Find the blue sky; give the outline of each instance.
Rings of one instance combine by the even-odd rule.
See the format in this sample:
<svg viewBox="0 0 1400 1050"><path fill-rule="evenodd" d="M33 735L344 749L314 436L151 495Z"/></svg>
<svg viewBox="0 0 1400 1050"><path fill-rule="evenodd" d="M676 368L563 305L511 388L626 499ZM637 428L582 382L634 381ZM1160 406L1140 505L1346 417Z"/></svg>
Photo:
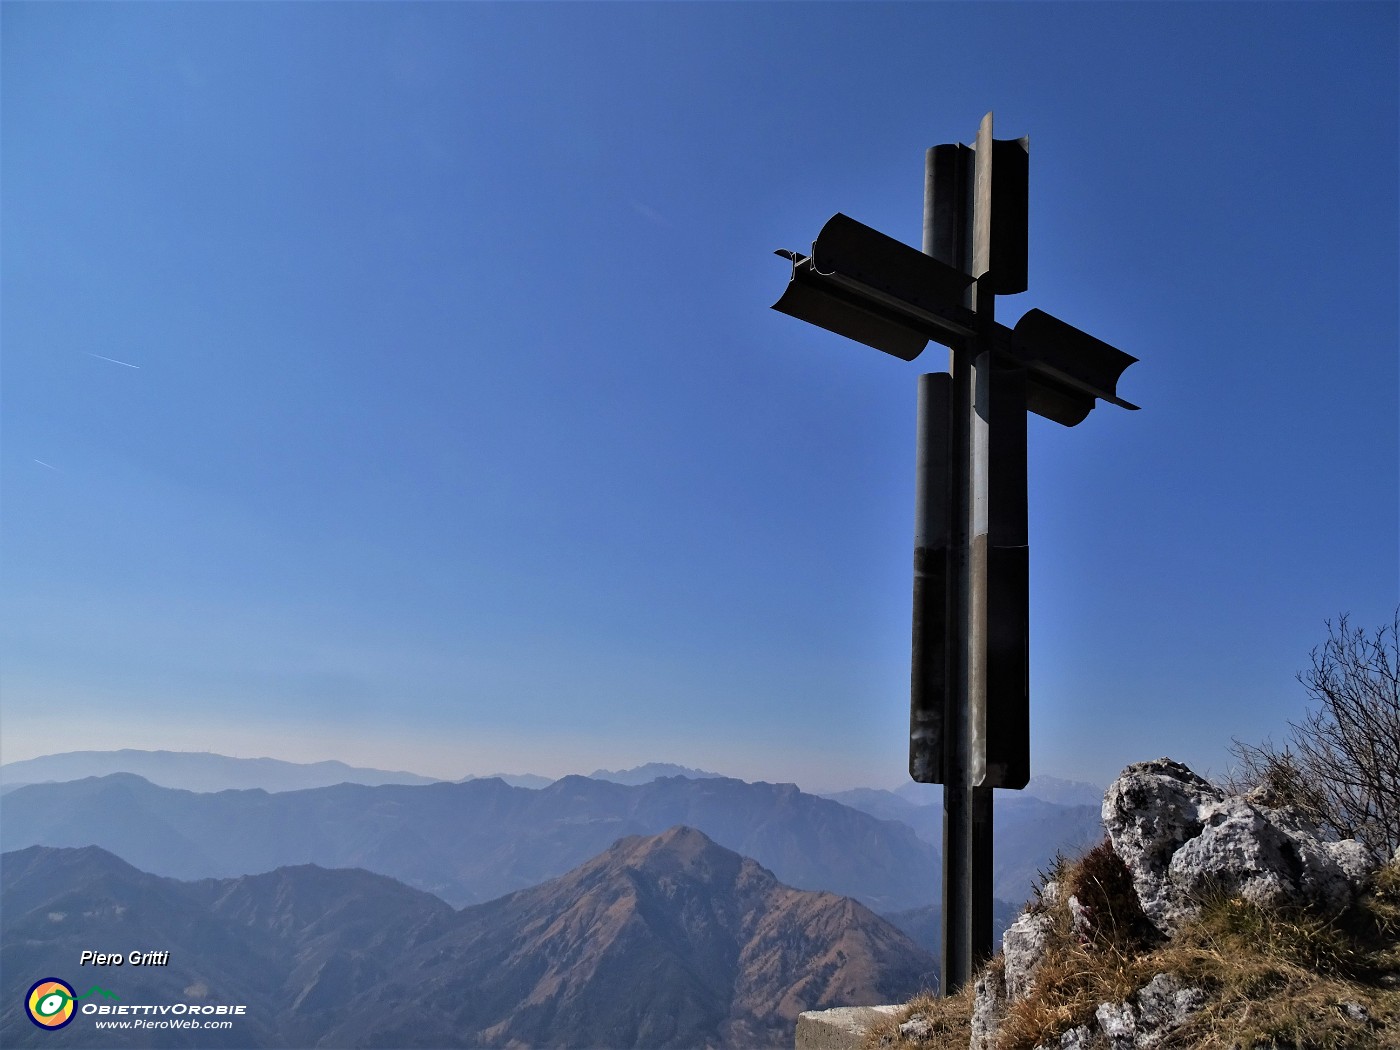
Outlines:
<svg viewBox="0 0 1400 1050"><path fill-rule="evenodd" d="M915 376L947 366L939 346L908 365L770 310L789 274L773 248L803 249L837 210L918 246L924 148L971 138L989 108L999 137L1031 136L1030 291L998 302L1002 321L1040 307L1139 357L1118 386L1143 412L1099 406L1079 428L1030 421L1033 771L1105 782L1129 762L1165 755L1220 773L1230 739L1279 738L1306 702L1293 676L1341 612L1368 628L1388 621L1398 599L1397 10L1395 4L7 4L3 5L3 392L0 459L0 684L6 761L80 748L170 748L366 764L446 776L506 770L557 775L660 759L817 789L900 784L906 757Z"/></svg>

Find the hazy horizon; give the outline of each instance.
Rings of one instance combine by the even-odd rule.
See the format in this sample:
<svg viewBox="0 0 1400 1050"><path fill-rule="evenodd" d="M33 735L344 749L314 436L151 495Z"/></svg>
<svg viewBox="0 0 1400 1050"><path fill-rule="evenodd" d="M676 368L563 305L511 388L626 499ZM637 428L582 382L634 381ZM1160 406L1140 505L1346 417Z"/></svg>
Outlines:
<svg viewBox="0 0 1400 1050"><path fill-rule="evenodd" d="M650 766L673 767L691 772L710 774L753 782L764 780L774 782L772 778L758 777L743 777L720 770L707 770L663 760L650 761L612 770L602 767L589 770L573 769L558 774L544 774L528 769L473 770L459 775L427 773L421 770L405 767L389 768L352 763L333 757L302 760L281 759L271 755L232 755L222 752L124 748L120 749L95 749L59 752L0 762L0 769L8 769L23 762L77 755L117 755L128 751L140 754L204 755L236 761L284 761L307 766L328 762L340 763L351 768L372 770L382 773L400 773L432 778L445 782L460 782L468 778L544 776L555 781L568 776L593 776L600 773L629 774ZM859 783L813 787L801 782L796 786L809 793L834 793L855 789L899 790L912 782L897 778L893 783ZM1082 779L1073 779L1038 773L1033 776L1027 791L1048 780L1090 786L1102 789L1108 785Z"/></svg>
<svg viewBox="0 0 1400 1050"><path fill-rule="evenodd" d="M1142 412L1101 405L1077 428L1029 421L1032 773L1107 783L1128 763L1169 755L1208 775L1225 771L1231 738L1281 740L1307 699L1294 677L1341 613L1366 630L1391 621L1400 587L1400 335L1396 5L777 4L0 5L2 284L0 759L123 746L344 763L449 778L513 770L551 776L660 761L821 791L900 784L907 759L915 376L947 366L939 346L909 365L772 311L791 270L772 250L805 248L837 211L918 246L925 148L970 138L989 109L999 138L1030 136L1030 291L998 301L1000 321L1039 307L1137 357L1118 387Z"/></svg>
<svg viewBox="0 0 1400 1050"><path fill-rule="evenodd" d="M355 768L373 769L380 772L406 773L453 782L460 781L468 777L484 778L494 776L544 776L557 780L567 776L591 776L600 772L628 773L650 765L671 766L754 782L761 779L774 782L772 778L758 777L742 777L722 770L704 769L666 760L650 760L611 770L603 766L587 769L572 769L559 773L545 773L532 769L471 770L457 774L430 773L411 767L386 767L346 761L333 756L304 759L287 759L267 754L234 755L218 751L179 751L157 748L93 748L48 753L5 760L0 767L8 767L21 762L72 754L115 754L125 751L189 755L206 755L243 761L269 759L312 765L322 762L337 762ZM857 788L896 789L909 781L896 779L890 784L864 783L812 788L803 783L797 786L810 793L839 791ZM1079 780L1097 786L1095 782Z"/></svg>

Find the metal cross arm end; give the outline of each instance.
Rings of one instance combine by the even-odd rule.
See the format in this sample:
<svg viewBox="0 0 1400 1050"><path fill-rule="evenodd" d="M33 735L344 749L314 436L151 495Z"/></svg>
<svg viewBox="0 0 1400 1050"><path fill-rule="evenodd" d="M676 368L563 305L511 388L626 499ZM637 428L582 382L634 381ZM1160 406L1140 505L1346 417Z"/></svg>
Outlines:
<svg viewBox="0 0 1400 1050"><path fill-rule="evenodd" d="M1116 385L1123 372L1138 359L1038 309L1031 309L1019 320L1013 330L997 324L995 336L995 348L1027 371L1027 409L1066 426L1074 426L1087 417L1097 398L1132 411L1140 407L1118 396Z"/></svg>
<svg viewBox="0 0 1400 1050"><path fill-rule="evenodd" d="M963 294L973 278L911 247L839 213L823 226L809 256L780 249L775 253L793 262L789 286L772 308L911 362L931 339L950 346L974 335L976 317L962 305Z"/></svg>

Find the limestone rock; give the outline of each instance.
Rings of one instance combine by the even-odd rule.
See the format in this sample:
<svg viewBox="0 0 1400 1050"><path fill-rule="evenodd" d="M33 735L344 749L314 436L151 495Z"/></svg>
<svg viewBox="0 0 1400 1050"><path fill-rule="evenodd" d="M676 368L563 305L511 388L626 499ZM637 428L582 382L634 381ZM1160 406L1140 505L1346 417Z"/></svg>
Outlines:
<svg viewBox="0 0 1400 1050"><path fill-rule="evenodd" d="M976 982L971 1024L969 1050L992 1050L995 1044L996 1033L1005 1015L1007 1000L1002 968L994 965L986 968Z"/></svg>
<svg viewBox="0 0 1400 1050"><path fill-rule="evenodd" d="M1130 765L1108 789L1101 813L1114 850L1129 869L1145 914L1162 932L1170 934L1197 913L1199 894L1214 887L1264 906L1311 902L1338 911L1353 900L1376 865L1363 845L1353 840L1330 841L1291 812L1269 808L1239 796L1227 796L1181 764L1165 759Z"/></svg>
<svg viewBox="0 0 1400 1050"><path fill-rule="evenodd" d="M914 1014L905 1022L899 1025L898 1030L902 1038L916 1041L926 1039L930 1036L933 1030L932 1024L924 1014Z"/></svg>
<svg viewBox="0 0 1400 1050"><path fill-rule="evenodd" d="M1344 1000L1339 1003L1339 1008L1343 1014L1351 1020L1360 1023L1368 1023L1371 1015L1364 1005L1350 1000Z"/></svg>
<svg viewBox="0 0 1400 1050"><path fill-rule="evenodd" d="M1076 895L1071 895L1066 902L1071 918L1071 932L1081 939L1087 938L1092 934L1093 924L1089 908L1082 904Z"/></svg>
<svg viewBox="0 0 1400 1050"><path fill-rule="evenodd" d="M1046 911L1034 913L1023 912L1003 933L1002 944L1005 973L1004 977L1005 991L1008 1001L1013 1002L1023 998L1030 990L1035 970L1040 963L1047 937L1053 925L1052 916ZM1043 896L1051 903L1058 898L1058 887L1054 882L1047 884Z"/></svg>
<svg viewBox="0 0 1400 1050"><path fill-rule="evenodd" d="M1126 1003L1101 1003L1095 1012L1095 1019L1099 1028L1107 1038L1110 1050L1134 1050L1137 1031L1137 1016L1132 1006Z"/></svg>
<svg viewBox="0 0 1400 1050"><path fill-rule="evenodd" d="M1039 1044L1034 1050L1090 1050L1093 1044L1093 1033L1089 1026L1082 1025L1063 1032L1059 1039L1046 1044Z"/></svg>
<svg viewBox="0 0 1400 1050"><path fill-rule="evenodd" d="M1184 987L1178 978L1168 973L1159 973L1135 994L1138 1009L1137 1028L1137 1046L1143 1050L1150 1050L1163 1042L1167 1034L1182 1025L1206 1004L1207 994L1200 988Z"/></svg>
<svg viewBox="0 0 1400 1050"><path fill-rule="evenodd" d="M1179 979L1170 974L1161 972L1124 1002L1100 1004L1095 1012L1095 1024L1066 1032L1058 1045L1052 1042L1046 1050L1056 1047L1089 1047L1097 1034L1102 1037L1096 1045L1106 1045L1112 1050L1152 1050L1163 1045L1171 1034L1206 1003L1206 993L1199 988L1183 987Z"/></svg>

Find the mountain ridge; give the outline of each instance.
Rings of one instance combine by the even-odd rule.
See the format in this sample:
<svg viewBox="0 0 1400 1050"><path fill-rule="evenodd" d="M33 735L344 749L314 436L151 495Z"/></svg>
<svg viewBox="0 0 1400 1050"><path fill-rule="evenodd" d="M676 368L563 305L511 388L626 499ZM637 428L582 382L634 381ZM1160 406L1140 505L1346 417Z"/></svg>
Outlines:
<svg viewBox="0 0 1400 1050"><path fill-rule="evenodd" d="M257 788L275 792L347 782L374 785L389 783L429 783L499 778L512 786L540 788L560 779L531 773L468 774L457 778L430 777L407 771L354 766L334 759L308 763L261 757L235 757L212 752L127 749L92 750L56 753L0 764L0 789L31 783L56 782L130 771L162 786L201 791ZM1019 794L1062 805L1100 805L1105 788L1101 785L1037 774ZM586 776L635 786L659 777L722 778L726 775L678 764L652 761L620 770L597 769ZM842 801L855 796L894 798L915 807L940 804L928 785L905 783L893 789L857 787L840 791L809 792ZM152 764L181 762L243 770L242 774L217 782L173 782L160 776ZM1011 792L998 792L998 797L1013 797Z"/></svg>
<svg viewBox="0 0 1400 1050"><path fill-rule="evenodd" d="M162 750L121 749L112 751L84 751L66 752L0 764L0 785L13 786L37 783L60 782L118 773L132 773L161 786L194 791L212 791L260 788L269 791L295 790L350 782L374 785L395 783L412 784L436 783L440 779L412 773L353 766L337 760L299 763L265 757L241 758L210 752L181 752Z"/></svg>
<svg viewBox="0 0 1400 1050"><path fill-rule="evenodd" d="M7 851L32 845L102 846L148 872L188 879L235 876L309 861L327 867L364 867L442 897L457 906L489 900L561 874L629 834L654 834L679 823L696 827L724 847L754 858L797 888L841 892L884 912L919 906L933 900L938 854L908 828L802 792L793 785L751 784L726 778L665 778L634 787L572 775L539 790L510 787L499 780L372 786L347 784L277 793L255 790L200 793L159 787L129 773L18 788L0 798L0 843Z"/></svg>
<svg viewBox="0 0 1400 1050"><path fill-rule="evenodd" d="M911 879L894 891L872 879L831 882L824 867L770 831L767 845L756 845L757 828L720 830L721 814L700 818L674 796L668 806L639 807L627 801L627 789L641 787L652 794L727 791L738 805L743 782L669 764L651 763L615 773L605 770L548 781L528 775L463 778L476 792L463 799L494 825L514 817L524 821L520 835L483 844L477 828L461 831L495 854L501 869L494 874L442 845L438 831L424 822L392 820L392 814L427 802L443 813L446 828L460 821L438 795L393 798L364 793L371 786L348 782L310 787L235 788L200 792L214 797L197 801L185 797L184 808L197 807L206 819L194 822L171 811L173 803L145 807L137 773L108 773L103 817L49 807L61 837L15 837L14 816L4 844L105 845L157 872L189 878L257 871L302 861L357 866L389 874L462 905L544 880L604 848L610 835L650 833L676 822L698 823L741 852L757 855L795 885L849 892L886 914L920 907ZM1031 893L1038 872L1060 851L1086 849L1103 835L1097 807L1053 804L1025 792L997 792L995 896L1016 903ZM814 816L810 799L819 798L913 829L927 864L935 864L942 838L942 815L938 788L916 784L918 805L903 793L859 788L820 797L761 781L746 788L750 795L766 794L771 819L810 846L831 818ZM88 789L60 787L81 780L6 789L3 805L9 814L24 805L9 798L17 790L77 795ZM301 853L268 840L297 837L295 810L316 827ZM514 796L500 794L493 784L542 792L533 808ZM233 821L226 830L248 845L238 856L210 828ZM852 825L866 840L883 841L884 861L892 860L889 835ZM241 790L291 797L254 803L223 793ZM1093 785L1036 778L1072 792L1088 791ZM250 807L269 817L270 825L248 827ZM782 800L785 790L804 799L801 815ZM176 752L100 752L109 759ZM838 844L827 834L823 848L829 858L839 855ZM351 845L356 820L365 825L361 842ZM641 782L634 786L598 777L605 774ZM368 810L362 819L353 813L352 798ZM168 790L189 792L210 786L204 783ZM700 779L726 788L692 784ZM337 771L353 767L323 763ZM421 787L454 783L435 780Z"/></svg>

